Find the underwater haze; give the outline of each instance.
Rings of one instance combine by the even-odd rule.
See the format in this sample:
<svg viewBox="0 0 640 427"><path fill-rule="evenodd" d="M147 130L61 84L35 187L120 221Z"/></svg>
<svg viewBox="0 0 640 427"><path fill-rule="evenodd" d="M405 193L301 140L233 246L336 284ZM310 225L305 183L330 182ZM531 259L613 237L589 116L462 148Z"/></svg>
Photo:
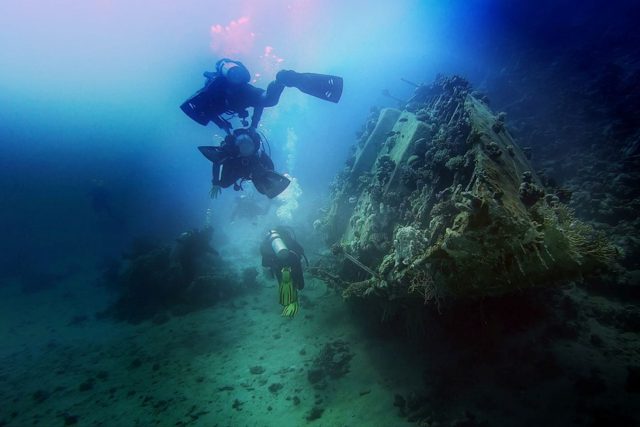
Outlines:
<svg viewBox="0 0 640 427"><path fill-rule="evenodd" d="M221 1L27 0L0 2L0 426L401 426L638 425L640 421L640 210L640 9L634 0L536 1L474 0L323 1L319 0ZM345 84L339 103L327 102L296 84L285 87L277 105L266 108L257 129L276 171L292 180L285 191L270 200L247 179L211 198L212 164L197 147L222 145L226 133L212 122L202 127L179 108L201 88L222 57L240 61L250 72L250 84L265 90L281 70L339 76ZM277 230L294 261L282 261L270 230ZM486 263L473 268L455 258L465 251ZM245 127L235 116L233 129Z"/></svg>
<svg viewBox="0 0 640 427"><path fill-rule="evenodd" d="M132 234L150 233L171 236L202 221L208 205L208 164L194 148L214 142L216 131L195 126L177 107L202 84L202 71L212 70L216 60L227 55L243 61L257 78L256 86L265 87L280 68L341 74L348 83L344 98L338 106L326 105L288 90L277 109L267 110L261 123L273 140L274 157L282 162L289 156L296 159L290 170L310 192L322 192L346 155L351 137L375 101L387 101L379 95L383 88L395 89L397 96L406 96L412 90L398 78L420 80L427 65L431 77L436 71L434 61L447 63L461 61L464 53L440 46L452 18L442 5L417 2L375 6L366 3L330 4L315 2L192 2L187 5L175 1L151 7L144 2L25 2L2 5L2 121L3 197L11 208L3 210L2 224L9 225L2 252L19 253L20 263L41 262L41 251L48 252L47 260L79 249L84 253L118 248ZM106 230L111 224L97 224L87 196L97 181L102 181L127 225ZM286 134L298 141L292 154L286 153ZM225 215L227 194L213 209Z"/></svg>

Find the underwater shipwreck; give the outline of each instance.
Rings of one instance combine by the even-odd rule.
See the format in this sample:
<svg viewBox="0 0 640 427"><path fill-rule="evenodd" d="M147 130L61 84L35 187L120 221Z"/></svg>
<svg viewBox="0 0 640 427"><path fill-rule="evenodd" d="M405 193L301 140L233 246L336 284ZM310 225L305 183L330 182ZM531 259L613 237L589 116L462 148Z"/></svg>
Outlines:
<svg viewBox="0 0 640 427"><path fill-rule="evenodd" d="M464 78L438 76L434 84L417 86L412 98L399 108L373 109L361 130L344 169L332 183L330 205L313 225L323 233L334 257L312 268L311 272L341 292L345 298L373 298L388 302L428 304L463 298L507 295L528 288L544 286L573 279L615 261L616 251L604 234L577 219L567 204L570 193L562 188L554 188L534 170L530 161L531 149L519 146L509 131L505 114L492 112L485 96L473 90Z"/></svg>

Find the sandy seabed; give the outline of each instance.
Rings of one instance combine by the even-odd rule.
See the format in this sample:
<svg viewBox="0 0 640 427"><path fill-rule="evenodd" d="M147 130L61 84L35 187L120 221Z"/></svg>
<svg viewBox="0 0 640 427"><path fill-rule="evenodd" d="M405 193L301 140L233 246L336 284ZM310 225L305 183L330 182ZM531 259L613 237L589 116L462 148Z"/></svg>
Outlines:
<svg viewBox="0 0 640 427"><path fill-rule="evenodd" d="M393 405L394 392L404 394L420 386L421 378L411 369L418 361L400 360L393 356L401 342L365 336L340 297L327 290L322 282L309 278L299 314L293 319L281 318L275 285L262 279L263 287L254 292L197 312L170 319L159 326L149 321L135 325L94 318L110 297L87 279L75 276L53 288L34 294L22 294L17 284L1 287L2 327L0 426L296 426L311 424L318 426L390 426L406 424ZM328 380L325 389L317 390L308 379L308 371L325 343L343 340L353 355L346 376Z"/></svg>
<svg viewBox="0 0 640 427"><path fill-rule="evenodd" d="M413 425L434 427L525 426L586 426L633 425L640 413L640 340L637 326L640 313L632 303L577 286L551 292L556 296L542 303L559 302L550 318L534 323L507 324L521 317L519 306L505 307L510 316L492 318L461 310L462 327L452 331L444 327L446 316L436 316L417 343L382 326L376 316L367 319L319 280L306 276L307 287L300 293L301 309L294 319L281 318L275 281L260 276L258 288L197 312L171 317L161 324L148 321L135 325L98 317L116 296L96 284L96 271L84 271L68 277L51 288L25 294L16 281L0 285L0 426L222 426L394 426ZM339 359L349 352L348 369L313 382L311 376L326 345L340 343ZM249 249L237 259L237 265L249 266L256 261Z"/></svg>

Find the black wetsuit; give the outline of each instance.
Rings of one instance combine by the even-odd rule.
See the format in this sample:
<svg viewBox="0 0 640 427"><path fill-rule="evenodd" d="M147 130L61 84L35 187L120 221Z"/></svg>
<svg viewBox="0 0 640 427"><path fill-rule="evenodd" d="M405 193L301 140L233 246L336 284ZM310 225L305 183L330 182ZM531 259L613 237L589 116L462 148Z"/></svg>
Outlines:
<svg viewBox="0 0 640 427"><path fill-rule="evenodd" d="M281 70L276 74L276 79L269 84L266 91L249 84L250 74L242 64L225 58L218 62L215 73L205 72L206 81L204 87L197 92L180 106L184 113L197 122L205 126L211 121L230 134L231 125L224 114L237 115L243 120L243 127L248 125L245 120L248 116L247 108L253 108L253 112L250 126L255 129L258 125L264 108L274 106L278 103L284 87L295 87L304 93L332 102L338 102L342 94L343 84L343 79L337 76L309 73L300 73L290 70ZM233 64L230 71L224 72L225 64ZM234 69L237 71L234 78L232 74Z"/></svg>
<svg viewBox="0 0 640 427"><path fill-rule="evenodd" d="M274 106L278 103L285 86L275 80L269 84L266 91L247 83L236 85L230 83L222 76L217 75L208 79L204 87L183 104L182 108L192 119L205 126L212 120L220 129L230 130L229 122L222 116L226 114L236 114L241 118L247 118L246 108L253 108L253 113L251 119L251 127L256 129L262 115L264 108Z"/></svg>
<svg viewBox="0 0 640 427"><path fill-rule="evenodd" d="M274 163L262 150L254 155L247 157L231 157L223 163L212 163L212 184L224 188L228 187L243 180L252 180L256 184L265 172L274 170ZM258 191L262 190L257 186Z"/></svg>

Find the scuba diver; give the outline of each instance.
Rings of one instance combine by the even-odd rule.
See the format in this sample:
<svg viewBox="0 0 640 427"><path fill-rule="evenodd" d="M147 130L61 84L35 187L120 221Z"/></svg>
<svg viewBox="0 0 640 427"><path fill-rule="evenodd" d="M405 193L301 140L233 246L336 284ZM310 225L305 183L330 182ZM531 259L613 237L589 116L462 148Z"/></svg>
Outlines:
<svg viewBox="0 0 640 427"><path fill-rule="evenodd" d="M213 184L211 195L214 199L219 194L220 190L234 184L234 189L241 190L242 181L251 180L259 192L273 198L282 192L290 183L289 179L275 172L273 163L262 147L262 141L256 130L264 109L277 104L285 87L295 87L301 91L324 100L337 103L341 97L343 86L343 79L337 76L308 73L300 73L290 70L280 70L265 91L250 84L251 76L248 70L241 62L223 58L217 62L215 72L204 72L205 85L180 106L183 112L199 124L206 126L211 121L226 132L227 136L220 147L199 147L200 151L213 163ZM236 116L240 119L243 127L232 132L231 120ZM247 120L249 107L253 109L251 124Z"/></svg>
<svg viewBox="0 0 640 427"><path fill-rule="evenodd" d="M304 279L302 271L302 259L304 259L307 266L309 264L302 247L296 240L293 231L287 227L276 227L268 232L267 236L263 240L260 247L262 259L262 266L270 270L272 277L275 275L279 284L279 302L283 307L282 316L291 318L297 313L299 308L298 304L297 291L304 289Z"/></svg>
<svg viewBox="0 0 640 427"><path fill-rule="evenodd" d="M198 123L205 126L211 121L230 135L232 127L230 120L235 116L239 117L243 126L256 129L261 118L264 108L276 106L285 87L295 87L304 93L332 102L337 103L340 99L343 87L343 78L336 76L311 73L298 73L291 70L282 70L277 73L276 79L269 84L266 91L250 84L251 76L247 68L239 61L223 58L216 63L215 72L204 72L205 86L184 102L180 107L185 114ZM248 113L247 108L253 108L251 123L247 121Z"/></svg>
<svg viewBox="0 0 640 427"><path fill-rule="evenodd" d="M285 190L290 183L288 178L274 171L274 165L271 159L265 152L260 135L251 128L235 130L225 138L220 146L202 146L198 147L204 156L212 162L212 188L210 194L212 198L216 198L222 189L233 185L236 191L242 190L242 182L247 181L252 181L257 191L272 199Z"/></svg>

